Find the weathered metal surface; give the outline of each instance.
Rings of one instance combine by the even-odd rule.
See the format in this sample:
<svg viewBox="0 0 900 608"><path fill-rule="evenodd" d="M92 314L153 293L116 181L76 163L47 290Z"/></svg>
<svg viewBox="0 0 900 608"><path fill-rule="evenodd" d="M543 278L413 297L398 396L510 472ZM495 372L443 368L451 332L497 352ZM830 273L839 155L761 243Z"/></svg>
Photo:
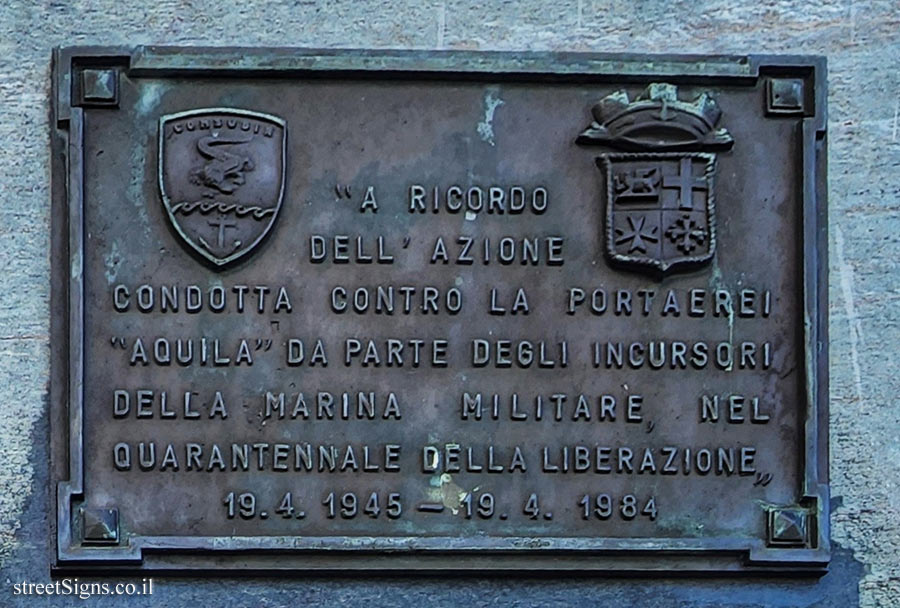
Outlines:
<svg viewBox="0 0 900 608"><path fill-rule="evenodd" d="M329 569L820 570L828 563L826 335L825 314L824 63L812 57L647 57L91 48L61 50L55 59L55 145L66 161L54 177L59 223L69 237L55 263L67 266L66 282L55 286L57 348L68 348L68 366L54 369L54 382L68 383L53 439L57 488L57 566L135 569L222 568L280 570Z"/></svg>

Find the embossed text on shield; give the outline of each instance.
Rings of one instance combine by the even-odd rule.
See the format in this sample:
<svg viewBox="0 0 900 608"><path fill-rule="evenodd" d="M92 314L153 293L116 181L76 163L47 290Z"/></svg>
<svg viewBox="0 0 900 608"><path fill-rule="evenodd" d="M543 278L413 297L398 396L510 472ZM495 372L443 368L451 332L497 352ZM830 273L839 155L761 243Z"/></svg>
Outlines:
<svg viewBox="0 0 900 608"><path fill-rule="evenodd" d="M162 199L173 227L187 246L214 265L224 266L248 254L264 239L276 220L283 199L286 132L285 122L276 116L229 108L209 108L161 116L159 124L159 180Z"/></svg>

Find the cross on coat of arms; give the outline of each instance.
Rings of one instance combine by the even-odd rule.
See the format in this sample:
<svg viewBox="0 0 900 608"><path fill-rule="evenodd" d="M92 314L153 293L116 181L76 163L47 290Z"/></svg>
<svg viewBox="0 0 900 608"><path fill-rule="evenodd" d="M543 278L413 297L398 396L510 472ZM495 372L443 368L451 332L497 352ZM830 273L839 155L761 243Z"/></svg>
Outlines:
<svg viewBox="0 0 900 608"><path fill-rule="evenodd" d="M676 86L656 82L632 101L625 91L618 91L601 100L592 110L595 121L578 138L578 143L604 146L617 151L600 154L596 161L604 175L606 216L605 237L605 253L614 264L653 270L664 273L674 269L685 269L708 262L715 255L715 196L716 150L729 149L734 141L726 129L715 129L722 112L708 93L704 93L689 103L678 99Z"/></svg>

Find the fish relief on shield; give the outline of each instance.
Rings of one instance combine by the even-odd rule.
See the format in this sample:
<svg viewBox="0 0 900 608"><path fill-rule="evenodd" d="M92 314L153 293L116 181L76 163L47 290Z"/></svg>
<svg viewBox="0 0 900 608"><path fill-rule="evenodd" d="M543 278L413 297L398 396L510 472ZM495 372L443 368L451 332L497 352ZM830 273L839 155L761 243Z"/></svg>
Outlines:
<svg viewBox="0 0 900 608"><path fill-rule="evenodd" d="M229 108L208 108L161 116L159 126L159 183L164 206L177 234L192 250L217 267L225 266L249 254L266 236L274 224L282 204L285 178L286 126L282 118L261 113Z"/></svg>
<svg viewBox="0 0 900 608"><path fill-rule="evenodd" d="M722 112L711 95L705 92L688 102L679 99L676 86L664 83L653 83L632 101L623 89L608 95L592 108L594 121L576 140L578 144L603 146L613 151L600 154L596 160L604 177L605 227L605 254L614 265L664 274L673 271L693 269L710 261L715 255L716 245L715 200L716 152L728 150L733 146L733 138L726 129L717 127Z"/></svg>

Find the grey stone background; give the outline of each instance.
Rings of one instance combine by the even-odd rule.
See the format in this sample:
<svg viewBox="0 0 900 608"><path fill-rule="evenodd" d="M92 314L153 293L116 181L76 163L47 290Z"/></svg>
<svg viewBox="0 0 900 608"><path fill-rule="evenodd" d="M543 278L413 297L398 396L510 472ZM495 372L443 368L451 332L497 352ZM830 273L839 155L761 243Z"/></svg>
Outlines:
<svg viewBox="0 0 900 608"><path fill-rule="evenodd" d="M766 52L825 54L829 62L831 425L834 560L829 574L818 580L475 578L273 579L156 580L153 605L241 606L346 605L472 605L749 606L900 606L900 353L900 271L898 267L900 216L900 3L896 0L770 0L614 1L596 0L472 2L431 0L275 1L160 0L141 2L118 0L6 0L0 4L0 360L0 606L61 605L149 605L140 598L55 598L12 595L13 582L49 582L48 467L49 164L48 115L50 54L52 46L84 44L283 45L317 47L736 53Z"/></svg>

